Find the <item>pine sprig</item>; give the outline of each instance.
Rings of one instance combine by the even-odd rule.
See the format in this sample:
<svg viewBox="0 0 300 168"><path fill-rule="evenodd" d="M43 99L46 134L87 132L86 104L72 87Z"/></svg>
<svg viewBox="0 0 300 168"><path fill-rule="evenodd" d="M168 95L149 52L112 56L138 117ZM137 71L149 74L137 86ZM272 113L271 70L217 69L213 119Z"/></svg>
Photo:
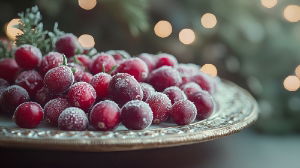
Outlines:
<svg viewBox="0 0 300 168"><path fill-rule="evenodd" d="M0 59L5 58L10 58L12 57L12 53L11 46L12 45L10 41L4 41L0 40Z"/></svg>

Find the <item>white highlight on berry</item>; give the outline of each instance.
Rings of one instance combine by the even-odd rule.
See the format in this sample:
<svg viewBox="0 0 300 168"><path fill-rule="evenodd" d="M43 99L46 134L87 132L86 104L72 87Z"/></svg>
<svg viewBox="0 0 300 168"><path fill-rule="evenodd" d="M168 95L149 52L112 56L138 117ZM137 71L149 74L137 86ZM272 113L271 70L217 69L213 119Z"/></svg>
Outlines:
<svg viewBox="0 0 300 168"><path fill-rule="evenodd" d="M204 28L210 29L215 27L217 23L217 19L215 15L211 13L204 13L206 14L202 15L201 19L201 23Z"/></svg>
<svg viewBox="0 0 300 168"><path fill-rule="evenodd" d="M13 19L6 24L5 30L6 34L9 39L14 41L15 39L16 41L16 36L19 35L23 34L23 32L19 29L15 28L14 26L18 25L20 23L20 19L16 18L14 19Z"/></svg>
<svg viewBox="0 0 300 168"><path fill-rule="evenodd" d="M97 0L78 0L78 4L82 9L89 10L93 9L96 5L97 4Z"/></svg>
<svg viewBox="0 0 300 168"><path fill-rule="evenodd" d="M298 22L300 19L300 6L296 5L290 5L286 6L283 12L283 16L287 21L292 22Z"/></svg>
<svg viewBox="0 0 300 168"><path fill-rule="evenodd" d="M179 39L181 43L182 41L182 43L187 45L193 43L195 39L195 34L193 30L191 29L182 29L179 33Z"/></svg>
<svg viewBox="0 0 300 168"><path fill-rule="evenodd" d="M171 23L165 20L160 20L162 21L157 22L155 26L154 27L154 31L157 36L163 38L165 38L171 35L172 31L172 27Z"/></svg>
<svg viewBox="0 0 300 168"><path fill-rule="evenodd" d="M284 79L283 84L284 88L289 91L295 91L299 89L300 85L300 81L298 77L296 76L291 75L289 76L288 76Z"/></svg>
<svg viewBox="0 0 300 168"><path fill-rule="evenodd" d="M83 48L88 48L86 49L93 48L95 46L95 42L93 36L92 36L88 34L84 34L82 35L78 38L78 40L79 42Z"/></svg>
<svg viewBox="0 0 300 168"><path fill-rule="evenodd" d="M276 6L278 2L277 0L261 0L261 5L266 8L272 8Z"/></svg>
<svg viewBox="0 0 300 168"><path fill-rule="evenodd" d="M211 64L206 64L202 66L200 70L205 73L209 75L214 77L217 76L217 69L215 65Z"/></svg>

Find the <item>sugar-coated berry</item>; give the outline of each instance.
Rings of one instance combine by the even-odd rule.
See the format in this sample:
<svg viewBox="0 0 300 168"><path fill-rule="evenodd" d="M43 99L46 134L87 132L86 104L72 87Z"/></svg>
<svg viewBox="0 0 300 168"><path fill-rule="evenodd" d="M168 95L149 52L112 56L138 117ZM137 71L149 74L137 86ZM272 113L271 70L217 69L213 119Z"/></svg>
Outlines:
<svg viewBox="0 0 300 168"><path fill-rule="evenodd" d="M56 41L55 45L56 51L57 51L64 54L65 55L69 58L75 55L76 53L76 51L82 51L82 48L78 41L78 38L74 35L69 33L62 36Z"/></svg>
<svg viewBox="0 0 300 168"><path fill-rule="evenodd" d="M151 94L155 92L155 89L150 85L146 83L140 83L141 89L142 87L143 95L143 99L141 100L146 101L148 97L150 97Z"/></svg>
<svg viewBox="0 0 300 168"><path fill-rule="evenodd" d="M87 70L89 68L92 62L92 61L88 56L80 54L81 55L76 55L75 54L74 59L76 59L75 63L76 62L80 64L86 68Z"/></svg>
<svg viewBox="0 0 300 168"><path fill-rule="evenodd" d="M182 90L186 95L188 97L193 94L197 92L202 91L201 87L197 84L194 82L189 82L187 83L180 86L180 87Z"/></svg>
<svg viewBox="0 0 300 168"><path fill-rule="evenodd" d="M42 59L41 63L39 67L39 72L43 75L44 75L51 69L59 66L63 64L63 55L61 53L55 52L49 52L49 53L45 55Z"/></svg>
<svg viewBox="0 0 300 168"><path fill-rule="evenodd" d="M123 61L130 58L131 57L126 51L122 50L110 50L105 53L112 55L115 60L117 64L119 64Z"/></svg>
<svg viewBox="0 0 300 168"><path fill-rule="evenodd" d="M11 83L14 82L15 79L17 75L21 69L20 68L16 62L15 59L11 58L5 58L0 60L0 78L2 78L6 80Z"/></svg>
<svg viewBox="0 0 300 168"><path fill-rule="evenodd" d="M34 102L25 102L21 104L16 108L16 109L13 117L17 125L22 128L34 128L38 126L42 120L44 115L44 112L42 108L38 103Z"/></svg>
<svg viewBox="0 0 300 168"><path fill-rule="evenodd" d="M163 53L159 54L155 57L157 57L156 64L156 68L158 68L164 66L170 66L175 67L178 63L176 58L172 55L166 53Z"/></svg>
<svg viewBox="0 0 300 168"><path fill-rule="evenodd" d="M20 86L27 90L27 91L31 98L35 98L34 97L37 91L43 87L43 79L39 73L37 71L33 70L28 70L20 73L17 77L15 81L15 84Z"/></svg>
<svg viewBox="0 0 300 168"><path fill-rule="evenodd" d="M101 72L105 72L107 73L111 71L113 67L117 65L114 59L111 55L104 53L99 53L101 54L97 54L92 61L91 66L90 64L90 69L91 73L96 74Z"/></svg>
<svg viewBox="0 0 300 168"><path fill-rule="evenodd" d="M171 107L172 106L171 101L168 97L168 96L164 94L159 92L154 92L146 101L146 103L148 103L152 110L153 114L153 124L158 124L167 120L168 119Z"/></svg>
<svg viewBox="0 0 300 168"><path fill-rule="evenodd" d="M114 75L111 80L109 86L109 91L110 95L114 101L118 103L121 106L128 102L128 101L135 100L142 100L143 96L143 92L140 85L134 77L126 73L119 73L115 75Z"/></svg>
<svg viewBox="0 0 300 168"><path fill-rule="evenodd" d="M51 94L51 93L46 87L42 87L41 89L37 91L34 97L34 100L37 102L42 106L44 106L47 102L56 97L58 96L56 95Z"/></svg>
<svg viewBox="0 0 300 168"><path fill-rule="evenodd" d="M212 97L208 92L204 91L200 91L195 93L190 96L189 95L189 100L193 102L195 105L197 109L197 118L200 120L206 119L207 118L213 113L214 109L214 101Z"/></svg>
<svg viewBox="0 0 300 168"><path fill-rule="evenodd" d="M103 99L109 96L109 84L111 80L112 76L106 73L99 73L95 75L94 74L93 78L92 78L90 83L94 88L97 94L97 98L99 99Z"/></svg>
<svg viewBox="0 0 300 168"><path fill-rule="evenodd" d="M172 103L173 104L178 101L181 100L186 100L187 98L184 92L176 86L172 86L167 88L162 92L168 96Z"/></svg>
<svg viewBox="0 0 300 168"><path fill-rule="evenodd" d="M202 72L200 72L195 75L191 76L190 79L191 81L196 83L204 90L208 91L209 93L213 93L215 89L215 84L213 80L214 80L213 78Z"/></svg>
<svg viewBox="0 0 300 168"><path fill-rule="evenodd" d="M9 85L8 81L4 80L6 79L0 78L0 88L3 88L4 89L8 87Z"/></svg>
<svg viewBox="0 0 300 168"><path fill-rule="evenodd" d="M72 131L82 131L87 129L88 125L88 119L84 111L79 108L75 107L68 107L70 108L66 108L59 116L58 121L58 125L59 129L63 130Z"/></svg>
<svg viewBox="0 0 300 168"><path fill-rule="evenodd" d="M196 107L191 101L187 100L181 100L174 103L171 109L171 113L170 114L172 119L176 124L181 125L186 125L192 123L195 119L197 114L197 110Z"/></svg>
<svg viewBox="0 0 300 168"><path fill-rule="evenodd" d="M153 118L153 113L149 105L146 103L142 101L138 100L133 100L128 102L122 107L121 112L121 117L123 125L127 128L133 130L141 130L146 128L151 125Z"/></svg>
<svg viewBox="0 0 300 168"><path fill-rule="evenodd" d="M76 71L74 74L75 83L76 82L85 82L90 83L90 82L93 77L93 75L91 73L82 71Z"/></svg>
<svg viewBox="0 0 300 168"><path fill-rule="evenodd" d="M15 59L18 65L22 68L28 70L36 68L40 65L42 59L42 55L40 50L36 47L31 45L24 44L26 45L22 45L16 49L15 54L14 52Z"/></svg>
<svg viewBox="0 0 300 168"><path fill-rule="evenodd" d="M44 107L45 118L48 123L54 126L57 126L58 124L58 118L62 111L71 106L68 101L67 99L61 98L55 98L57 99L53 99L46 103L46 105Z"/></svg>
<svg viewBox="0 0 300 168"><path fill-rule="evenodd" d="M180 64L176 66L177 71L179 72L181 76L191 76L196 74L200 71L200 67L198 65L194 64Z"/></svg>
<svg viewBox="0 0 300 168"><path fill-rule="evenodd" d="M116 103L112 101L108 100L106 100L98 103L94 106L93 107L91 111L89 116L90 120L90 124L97 130L104 131L112 130L116 128L119 125L120 121L120 109Z"/></svg>
<svg viewBox="0 0 300 168"><path fill-rule="evenodd" d="M148 67L149 72L150 72L155 68L156 64L156 60L155 60L153 55L151 54L145 53L143 53L139 55L138 58L139 58L145 62Z"/></svg>
<svg viewBox="0 0 300 168"><path fill-rule="evenodd" d="M85 82L78 82L76 83L70 87L69 91L67 96L70 104L73 106L78 107L87 112L90 107L95 103L96 99L96 92L94 88L89 84Z"/></svg>

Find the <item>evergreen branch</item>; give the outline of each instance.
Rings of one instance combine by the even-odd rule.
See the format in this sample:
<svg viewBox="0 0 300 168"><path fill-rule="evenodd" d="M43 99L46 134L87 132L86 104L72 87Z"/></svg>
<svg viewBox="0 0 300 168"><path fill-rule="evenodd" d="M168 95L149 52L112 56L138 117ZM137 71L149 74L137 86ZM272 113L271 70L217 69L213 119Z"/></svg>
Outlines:
<svg viewBox="0 0 300 168"><path fill-rule="evenodd" d="M12 45L10 41L6 41L0 40L0 59L5 58L11 58L12 56L12 51L11 49Z"/></svg>

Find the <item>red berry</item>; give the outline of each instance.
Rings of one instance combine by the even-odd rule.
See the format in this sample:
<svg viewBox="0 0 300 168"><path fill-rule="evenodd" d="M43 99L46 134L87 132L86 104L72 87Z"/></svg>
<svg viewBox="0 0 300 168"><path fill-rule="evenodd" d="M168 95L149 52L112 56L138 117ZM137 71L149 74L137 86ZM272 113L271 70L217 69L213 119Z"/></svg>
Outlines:
<svg viewBox="0 0 300 168"><path fill-rule="evenodd" d="M6 79L0 78L0 88L4 89L8 87L9 85L8 81L4 80Z"/></svg>
<svg viewBox="0 0 300 168"><path fill-rule="evenodd" d="M66 66L59 66L48 71L44 77L44 82L45 86L49 89L49 91L54 93L55 94L62 93L66 91L72 85L74 81L74 76L70 68Z"/></svg>
<svg viewBox="0 0 300 168"><path fill-rule="evenodd" d="M197 110L195 106L191 101L187 100L181 100L174 103L171 109L171 117L176 124L181 125L186 125L192 123L195 119L197 114Z"/></svg>
<svg viewBox="0 0 300 168"><path fill-rule="evenodd" d="M152 54L143 53L138 56L138 57L145 62L145 63L148 67L149 72L150 72L155 68L156 64L156 62Z"/></svg>
<svg viewBox="0 0 300 168"><path fill-rule="evenodd" d="M187 96L188 97L193 94L197 92L202 91L201 87L197 84L194 82L189 82L185 84L180 87Z"/></svg>
<svg viewBox="0 0 300 168"><path fill-rule="evenodd" d="M119 64L123 61L130 58L131 57L126 51L122 50L109 50L111 51L107 51L106 53L112 55L115 60L117 64Z"/></svg>
<svg viewBox="0 0 300 168"><path fill-rule="evenodd" d="M47 102L56 97L55 95L51 94L47 88L45 87L42 88L36 92L35 97L36 98L34 98L36 102L37 102L42 106L44 106Z"/></svg>
<svg viewBox="0 0 300 168"><path fill-rule="evenodd" d="M189 100L193 102L195 105L197 109L197 118L201 120L208 118L212 113L214 109L214 103L213 99L209 93L205 91L200 91L195 93L190 96L189 95Z"/></svg>
<svg viewBox="0 0 300 168"><path fill-rule="evenodd" d="M142 100L143 96L143 92L140 85L133 76L130 75L125 73L119 73L115 75L114 75L111 80L109 86L109 91L112 98L112 99L120 105L122 106L123 105L129 101L132 100Z"/></svg>
<svg viewBox="0 0 300 168"><path fill-rule="evenodd" d="M197 74L190 77L190 80L196 83L204 90L208 91L209 93L213 93L215 89L214 81L213 81L212 77L211 77L204 73L200 72L198 73Z"/></svg>
<svg viewBox="0 0 300 168"><path fill-rule="evenodd" d="M93 75L87 72L81 71L76 71L74 74L75 82L85 82L90 83L90 82L93 77Z"/></svg>
<svg viewBox="0 0 300 168"><path fill-rule="evenodd" d="M44 75L51 69L59 66L63 64L63 55L57 52L49 52L48 54L44 56L41 62L41 64L39 68L39 72L43 75Z"/></svg>
<svg viewBox="0 0 300 168"><path fill-rule="evenodd" d="M153 124L158 124L162 122L167 120L169 116L169 114L171 107L172 106L171 101L168 97L168 96L164 94L159 92L155 92L146 100L146 104L147 102L151 108L153 112Z"/></svg>
<svg viewBox="0 0 300 168"><path fill-rule="evenodd" d="M198 65L194 64L178 64L180 65L176 66L177 71L179 72L181 76L191 76L196 74L200 71L200 67Z"/></svg>
<svg viewBox="0 0 300 168"><path fill-rule="evenodd" d="M14 85L7 87L2 94L1 103L2 111L6 113L7 114L13 114L13 113L17 107L19 105L25 102L29 101L29 99L30 99L27 91L23 88L17 85Z"/></svg>
<svg viewBox="0 0 300 168"><path fill-rule="evenodd" d="M151 72L148 79L150 84L158 91L162 91L166 88L172 86L179 86L182 81L180 76L177 70L173 68L168 66L164 66L164 67L159 68Z"/></svg>
<svg viewBox="0 0 300 168"><path fill-rule="evenodd" d="M47 102L44 108L45 116L46 121L52 125L55 126L59 125L58 124L58 118L62 111L69 107L70 107L70 105L67 99L61 98L51 99L48 103Z"/></svg>
<svg viewBox="0 0 300 168"><path fill-rule="evenodd" d="M34 97L37 91L43 87L43 80L41 76L37 71L33 70L27 70L29 71L24 71L18 75L18 76L15 81L15 84L20 86L24 88L27 91L31 98L35 98Z"/></svg>
<svg viewBox="0 0 300 168"><path fill-rule="evenodd" d="M106 100L98 103L93 107L90 113L90 122L93 127L98 130L105 131L112 130L116 128L119 125L120 121L120 109L116 103L112 101L108 100Z"/></svg>
<svg viewBox="0 0 300 168"><path fill-rule="evenodd" d="M178 101L181 100L186 100L187 98L184 92L176 86L171 86L173 87L169 87L165 89L163 93L167 95L171 101L172 105L173 104Z"/></svg>
<svg viewBox="0 0 300 168"><path fill-rule="evenodd" d="M80 64L86 68L87 70L89 68L92 62L92 61L88 56L84 55L75 55L74 59L76 59L79 63Z"/></svg>
<svg viewBox="0 0 300 168"><path fill-rule="evenodd" d="M66 57L70 58L76 54L76 51L82 51L82 48L79 43L77 37L72 34L65 34L58 39L55 44L56 50L57 51L66 55Z"/></svg>
<svg viewBox="0 0 300 168"><path fill-rule="evenodd" d="M39 66L41 62L42 56L41 51L37 48L31 45L23 45L19 47L18 47L15 52L15 59L17 63L21 68L26 69L28 70L33 69Z"/></svg>
<svg viewBox="0 0 300 168"><path fill-rule="evenodd" d="M148 104L142 101L138 100L133 100L128 102L122 107L121 112L121 114L122 122L125 127L129 129L136 130L141 130L146 128L150 126L153 119L153 114L151 109Z"/></svg>
<svg viewBox="0 0 300 168"><path fill-rule="evenodd" d="M85 111L89 111L88 110L94 103L96 99L96 92L94 88L89 84L85 82L78 82L71 86L68 92L68 99L71 105L78 107Z"/></svg>
<svg viewBox="0 0 300 168"><path fill-rule="evenodd" d="M95 75L94 76L92 79L90 83L94 88L97 94L97 98L102 99L108 97L109 93L109 84L111 80L112 76L106 73L99 73Z"/></svg>
<svg viewBox="0 0 300 168"><path fill-rule="evenodd" d="M15 79L20 70L20 68L16 62L15 59L9 58L4 58L6 59L1 59L0 64L0 78L2 78L6 80L11 83L14 82Z"/></svg>
<svg viewBox="0 0 300 168"><path fill-rule="evenodd" d="M147 64L146 66L145 62L138 58L129 58L131 59L124 60L117 68L114 73L114 74L119 73L127 73L135 77L136 80L140 82L144 81L147 77L149 72L148 69Z"/></svg>
<svg viewBox="0 0 300 168"><path fill-rule="evenodd" d="M78 108L74 107L68 107L70 108L66 108L59 116L58 121L58 126L61 130L80 131L86 130L88 126L88 119L84 111Z"/></svg>
<svg viewBox="0 0 300 168"><path fill-rule="evenodd" d="M96 74L100 72L110 72L115 65L116 67L116 63L114 59L111 55L104 53L100 53L95 56L91 64L90 69L91 73Z"/></svg>
<svg viewBox="0 0 300 168"><path fill-rule="evenodd" d="M156 68L158 68L164 66L171 66L173 67L177 65L178 63L176 58L172 55L166 53L162 53L157 55Z"/></svg>
<svg viewBox="0 0 300 168"><path fill-rule="evenodd" d="M150 85L146 83L140 83L141 89L142 87L143 95L143 99L141 100L146 101L148 97L150 97L151 94L155 92L154 88Z"/></svg>
<svg viewBox="0 0 300 168"><path fill-rule="evenodd" d="M13 117L17 125L22 128L34 128L38 126L43 118L44 113L42 108L38 103L34 102L24 102L17 107Z"/></svg>

